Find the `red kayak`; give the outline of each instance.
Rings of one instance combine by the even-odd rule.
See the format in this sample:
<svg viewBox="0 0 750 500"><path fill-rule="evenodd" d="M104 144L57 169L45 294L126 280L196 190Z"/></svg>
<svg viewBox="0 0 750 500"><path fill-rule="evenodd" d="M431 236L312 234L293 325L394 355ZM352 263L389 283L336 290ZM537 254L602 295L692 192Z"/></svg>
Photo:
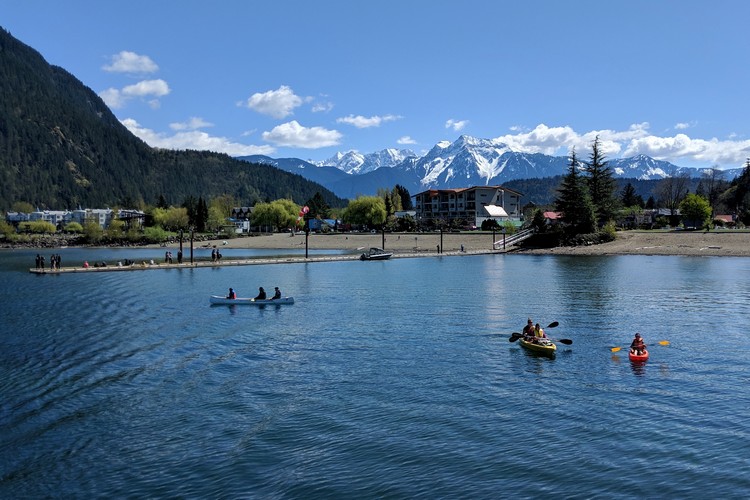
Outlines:
<svg viewBox="0 0 750 500"><path fill-rule="evenodd" d="M643 350L642 354L639 355L634 353L631 350L629 353L629 357L630 361L637 362L644 362L648 360L649 354L647 350Z"/></svg>

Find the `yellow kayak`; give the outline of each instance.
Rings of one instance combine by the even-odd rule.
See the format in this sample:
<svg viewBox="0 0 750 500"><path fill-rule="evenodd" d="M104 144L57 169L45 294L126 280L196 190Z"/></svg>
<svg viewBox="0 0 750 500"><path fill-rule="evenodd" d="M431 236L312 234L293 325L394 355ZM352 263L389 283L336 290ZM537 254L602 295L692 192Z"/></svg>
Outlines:
<svg viewBox="0 0 750 500"><path fill-rule="evenodd" d="M556 344L545 338L539 339L535 342L526 340L520 337L519 342L522 347L526 348L526 349L539 354L543 354L549 356L554 356L556 352L557 348Z"/></svg>

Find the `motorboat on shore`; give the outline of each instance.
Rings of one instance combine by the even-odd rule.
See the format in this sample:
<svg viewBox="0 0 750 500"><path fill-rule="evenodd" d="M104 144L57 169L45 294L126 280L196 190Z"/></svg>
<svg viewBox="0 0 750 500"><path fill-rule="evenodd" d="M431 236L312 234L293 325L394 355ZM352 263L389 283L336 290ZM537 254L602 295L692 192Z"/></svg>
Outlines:
<svg viewBox="0 0 750 500"><path fill-rule="evenodd" d="M380 248L373 247L369 249L369 251L361 254L360 259L364 261L367 260L387 260L394 254L387 252Z"/></svg>

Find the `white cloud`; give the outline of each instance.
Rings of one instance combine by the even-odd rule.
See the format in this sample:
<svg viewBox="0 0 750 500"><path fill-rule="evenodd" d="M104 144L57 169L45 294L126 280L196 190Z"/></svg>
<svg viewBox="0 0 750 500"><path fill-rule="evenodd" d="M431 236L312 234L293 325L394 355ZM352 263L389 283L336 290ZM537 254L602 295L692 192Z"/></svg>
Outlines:
<svg viewBox="0 0 750 500"><path fill-rule="evenodd" d="M410 145L417 144L417 141L412 138L409 136L403 136L397 140L397 143L401 145Z"/></svg>
<svg viewBox="0 0 750 500"><path fill-rule="evenodd" d="M357 128L363 129L361 128L379 127L383 123L397 120L402 118L401 116L395 115L375 116L369 117L349 115L350 116L338 118L336 123L343 123L355 126Z"/></svg>
<svg viewBox="0 0 750 500"><path fill-rule="evenodd" d="M170 93L171 91L167 83L161 79L154 80L144 80L132 85L124 87L121 92L124 96L131 97L144 97L149 96L162 97Z"/></svg>
<svg viewBox="0 0 750 500"><path fill-rule="evenodd" d="M100 92L99 95L108 107L112 109L117 109L122 108L127 100L121 93L118 89L110 88Z"/></svg>
<svg viewBox="0 0 750 500"><path fill-rule="evenodd" d="M574 146L579 157L584 158L590 153L591 145L598 135L603 153L610 158L621 157L629 157L642 154L677 164L689 162L699 165L717 165L729 167L740 167L750 154L750 140L739 141L735 140L696 139L682 133L677 134L672 137L660 137L650 133L648 121L632 125L626 130L618 131L605 129L578 133L571 126L549 127L544 124L539 124L531 131L505 135L495 139L506 144L514 151L555 155L567 154ZM517 131L521 127L513 127Z"/></svg>
<svg viewBox="0 0 750 500"><path fill-rule="evenodd" d="M180 122L172 123L169 125L171 129L178 131L185 130L196 130L202 128L212 127L214 125L211 123L206 121L199 117L192 117L186 122Z"/></svg>
<svg viewBox="0 0 750 500"><path fill-rule="evenodd" d="M682 130L686 129L690 127L690 125L691 124L682 122L683 123L678 123L673 127L678 130Z"/></svg>
<svg viewBox="0 0 750 500"><path fill-rule="evenodd" d="M113 88L106 89L98 94L102 99L110 108L115 109L123 108L130 98L141 98L154 97L147 100L148 104L153 108L158 108L160 104L159 98L169 94L171 90L166 82L160 79L154 80L145 80L132 85L127 86L120 90Z"/></svg>
<svg viewBox="0 0 750 500"><path fill-rule="evenodd" d="M273 90L262 93L256 93L251 96L244 105L253 110L259 113L268 115L278 119L282 119L293 113L294 109L303 103L303 99L296 95L290 87L282 85L277 90Z"/></svg>
<svg viewBox="0 0 750 500"><path fill-rule="evenodd" d="M218 152L234 156L243 156L257 154L269 155L275 152L275 148L269 145L261 145L261 146L240 144L223 137L215 137L199 131L194 130L181 132L171 135L156 132L141 126L133 119L126 119L121 121L125 127L135 135L143 140L152 147L159 148L181 150L191 149Z"/></svg>
<svg viewBox="0 0 750 500"><path fill-rule="evenodd" d="M312 106L311 111L315 113L320 112L330 112L333 108L334 107L333 103L329 102L321 103L322 102L317 102Z"/></svg>
<svg viewBox="0 0 750 500"><path fill-rule="evenodd" d="M301 126L296 120L276 126L269 132L263 132L262 136L263 140L274 143L278 146L312 149L337 145L340 143L342 137L341 133L335 130L330 130L320 127L315 127L309 128Z"/></svg>
<svg viewBox="0 0 750 500"><path fill-rule="evenodd" d="M150 57L143 55L139 55L133 52L127 51L122 51L118 54L111 56L111 64L101 67L108 72L122 73L139 74L152 73L157 72L159 68Z"/></svg>
<svg viewBox="0 0 750 500"><path fill-rule="evenodd" d="M666 137L648 136L633 140L628 143L623 155L627 157L636 154L643 154L659 159L664 159L676 163L682 159L713 165L740 167L750 153L750 140L738 141L734 140L720 140L713 138L709 140L692 138L684 134L677 134L673 137Z"/></svg>
<svg viewBox="0 0 750 500"><path fill-rule="evenodd" d="M468 125L469 121L467 120L458 120L448 119L445 124L445 128L451 129L455 131L460 131Z"/></svg>

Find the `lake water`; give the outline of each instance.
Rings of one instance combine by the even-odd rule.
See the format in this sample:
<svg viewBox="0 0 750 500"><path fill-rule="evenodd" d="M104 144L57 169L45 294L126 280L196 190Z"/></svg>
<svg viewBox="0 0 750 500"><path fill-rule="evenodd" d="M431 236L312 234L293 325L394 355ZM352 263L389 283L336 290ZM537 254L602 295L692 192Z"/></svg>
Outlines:
<svg viewBox="0 0 750 500"><path fill-rule="evenodd" d="M577 257L517 255L434 257L373 262L344 262L36 276L27 272L37 251L0 251L0 498L66 497L307 498L750 498L750 402L747 330L750 313L750 259L637 256ZM556 359L533 356L508 339L530 316L541 323L560 322L548 335L573 340L572 346L560 344ZM254 296L259 285L296 297L294 306L209 306L209 294L224 294L231 285L242 296ZM88 260L163 259L163 250L62 250L63 266ZM611 347L627 345L638 330L650 345L651 359L645 364L630 364L625 351L613 355Z"/></svg>

